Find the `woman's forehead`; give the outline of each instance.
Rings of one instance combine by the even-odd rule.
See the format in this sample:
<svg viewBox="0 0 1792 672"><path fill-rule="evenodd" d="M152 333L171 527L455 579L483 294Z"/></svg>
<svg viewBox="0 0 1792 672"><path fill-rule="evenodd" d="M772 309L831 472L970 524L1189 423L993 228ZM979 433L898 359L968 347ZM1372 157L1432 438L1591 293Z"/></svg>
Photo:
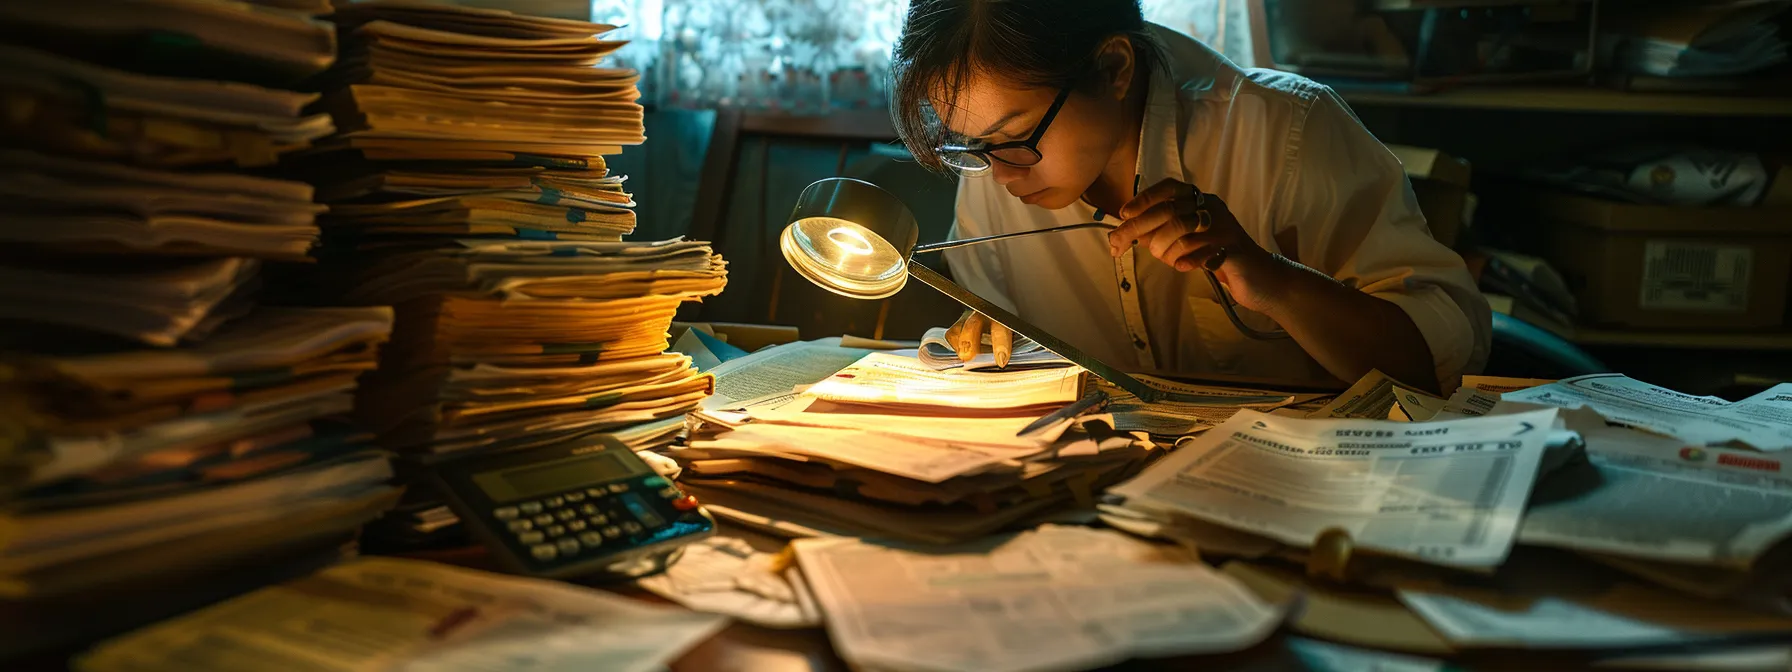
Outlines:
<svg viewBox="0 0 1792 672"><path fill-rule="evenodd" d="M1046 88L1021 86L1006 78L979 71L968 74L956 91L936 90L928 99L943 123L955 133L968 136L977 136L992 132L1007 121L1037 114L1050 106L1057 92Z"/></svg>

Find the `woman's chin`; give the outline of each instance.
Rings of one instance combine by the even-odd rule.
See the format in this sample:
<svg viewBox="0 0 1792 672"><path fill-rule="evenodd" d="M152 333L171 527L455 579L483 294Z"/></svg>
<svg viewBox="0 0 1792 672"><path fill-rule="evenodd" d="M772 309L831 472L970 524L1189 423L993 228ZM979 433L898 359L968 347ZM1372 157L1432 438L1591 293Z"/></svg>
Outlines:
<svg viewBox="0 0 1792 672"><path fill-rule="evenodd" d="M1063 196L1064 190L1052 189L1046 189L1020 198L1023 203L1050 210L1062 209L1079 200L1073 196L1069 197Z"/></svg>

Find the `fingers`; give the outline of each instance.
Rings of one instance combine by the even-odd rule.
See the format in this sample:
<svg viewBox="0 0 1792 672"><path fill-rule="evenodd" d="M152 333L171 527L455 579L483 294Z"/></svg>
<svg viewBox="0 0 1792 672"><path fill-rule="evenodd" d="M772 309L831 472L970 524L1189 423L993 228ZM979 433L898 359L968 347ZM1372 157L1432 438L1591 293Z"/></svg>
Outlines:
<svg viewBox="0 0 1792 672"><path fill-rule="evenodd" d="M981 349L981 342L988 320L985 316L973 312L963 319L964 328L959 331L959 338L956 342L956 350L961 362L968 362L975 358Z"/></svg>
<svg viewBox="0 0 1792 672"><path fill-rule="evenodd" d="M1171 178L1166 178L1138 193L1116 214L1124 219L1130 219L1148 210L1157 204L1175 199L1193 199L1198 191L1191 185Z"/></svg>
<svg viewBox="0 0 1792 672"><path fill-rule="evenodd" d="M1134 217L1128 218L1125 222L1108 233L1111 255L1117 256L1137 241L1145 239L1166 225L1174 224L1182 218L1177 211L1182 208L1179 202L1168 201L1156 204Z"/></svg>
<svg viewBox="0 0 1792 672"><path fill-rule="evenodd" d="M990 333L994 358L998 368L1005 368L1009 363L1012 351L1013 335L1012 331L1008 328L992 321L990 325Z"/></svg>
<svg viewBox="0 0 1792 672"><path fill-rule="evenodd" d="M967 321L975 312L967 309L961 316L952 326L947 329L945 336L946 341L953 349L956 355L960 350L960 336L964 331Z"/></svg>

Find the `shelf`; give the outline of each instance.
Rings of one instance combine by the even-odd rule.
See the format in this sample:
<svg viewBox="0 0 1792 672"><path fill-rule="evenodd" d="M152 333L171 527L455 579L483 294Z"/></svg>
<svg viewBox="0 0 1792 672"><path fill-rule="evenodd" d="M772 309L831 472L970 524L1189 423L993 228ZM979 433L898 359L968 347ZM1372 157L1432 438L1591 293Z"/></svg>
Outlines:
<svg viewBox="0 0 1792 672"><path fill-rule="evenodd" d="M1631 92L1585 87L1467 87L1432 93L1405 93L1377 90L1340 88L1338 93L1355 106L1386 106L1610 113L1769 117L1792 116L1792 97L1762 97Z"/></svg>
<svg viewBox="0 0 1792 672"><path fill-rule="evenodd" d="M1792 351L1792 332L1695 332L1614 330L1583 327L1564 327L1548 324L1535 324L1540 327L1580 346L1605 346L1758 351Z"/></svg>

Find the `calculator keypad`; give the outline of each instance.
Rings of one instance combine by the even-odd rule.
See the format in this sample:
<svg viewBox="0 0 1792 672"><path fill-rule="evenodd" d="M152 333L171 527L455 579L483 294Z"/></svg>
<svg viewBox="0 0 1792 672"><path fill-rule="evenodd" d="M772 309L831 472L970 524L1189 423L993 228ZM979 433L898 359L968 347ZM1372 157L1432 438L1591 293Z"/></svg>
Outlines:
<svg viewBox="0 0 1792 672"><path fill-rule="evenodd" d="M675 505L687 497L664 477L652 476L641 481L642 490L633 493L629 484L615 483L568 492L494 509L491 515L499 520L536 561L545 562L572 558L586 552L599 551L609 542L646 533L667 522L641 495L672 501Z"/></svg>

